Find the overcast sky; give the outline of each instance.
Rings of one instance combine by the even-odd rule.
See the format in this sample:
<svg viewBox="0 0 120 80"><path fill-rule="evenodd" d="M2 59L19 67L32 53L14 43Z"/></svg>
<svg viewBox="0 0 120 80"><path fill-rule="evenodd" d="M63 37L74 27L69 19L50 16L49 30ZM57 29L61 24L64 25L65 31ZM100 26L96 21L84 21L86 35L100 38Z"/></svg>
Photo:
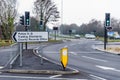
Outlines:
<svg viewBox="0 0 120 80"><path fill-rule="evenodd" d="M92 19L94 18L95 19L103 21L105 16L105 13L111 13L111 17L115 17L114 18L120 19L120 0L63 0L63 14L62 13L63 19L62 18L63 22L62 23L70 24L75 23L78 25L81 25L83 23L87 23ZM32 14L33 4L34 0L17 0L19 1L18 6L18 10L20 14L24 14L24 11L31 11ZM53 0L55 1L57 6L58 6L58 9L61 13L61 2L62 0Z"/></svg>

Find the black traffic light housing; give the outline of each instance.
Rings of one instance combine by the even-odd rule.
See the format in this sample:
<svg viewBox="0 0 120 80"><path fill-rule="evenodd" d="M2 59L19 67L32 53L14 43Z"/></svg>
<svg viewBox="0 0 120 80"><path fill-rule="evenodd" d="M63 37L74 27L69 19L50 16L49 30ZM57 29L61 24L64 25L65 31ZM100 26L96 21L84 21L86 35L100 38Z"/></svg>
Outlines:
<svg viewBox="0 0 120 80"><path fill-rule="evenodd" d="M30 12L25 12L25 25L28 26L30 25Z"/></svg>
<svg viewBox="0 0 120 80"><path fill-rule="evenodd" d="M53 27L53 30L58 30L58 27Z"/></svg>
<svg viewBox="0 0 120 80"><path fill-rule="evenodd" d="M24 25L24 16L20 16L20 24L23 25Z"/></svg>
<svg viewBox="0 0 120 80"><path fill-rule="evenodd" d="M111 27L110 14L111 13L106 13L105 20L105 26L107 27Z"/></svg>

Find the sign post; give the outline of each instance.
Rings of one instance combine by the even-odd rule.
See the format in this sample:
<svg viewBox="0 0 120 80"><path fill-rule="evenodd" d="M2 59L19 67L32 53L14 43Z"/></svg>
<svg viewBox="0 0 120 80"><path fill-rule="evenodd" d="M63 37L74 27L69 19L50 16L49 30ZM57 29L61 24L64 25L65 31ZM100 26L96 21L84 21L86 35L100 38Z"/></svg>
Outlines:
<svg viewBox="0 0 120 80"><path fill-rule="evenodd" d="M20 44L20 65L21 67L23 62L22 59L22 55L23 57L22 52L22 46L23 48L22 42L38 42L42 41L40 42L44 41L48 41L48 32L29 32L21 31L17 31L19 32L14 32L12 36L12 37L15 42L19 42Z"/></svg>
<svg viewBox="0 0 120 80"><path fill-rule="evenodd" d="M20 66L22 66L22 43L20 43L19 47L20 45Z"/></svg>

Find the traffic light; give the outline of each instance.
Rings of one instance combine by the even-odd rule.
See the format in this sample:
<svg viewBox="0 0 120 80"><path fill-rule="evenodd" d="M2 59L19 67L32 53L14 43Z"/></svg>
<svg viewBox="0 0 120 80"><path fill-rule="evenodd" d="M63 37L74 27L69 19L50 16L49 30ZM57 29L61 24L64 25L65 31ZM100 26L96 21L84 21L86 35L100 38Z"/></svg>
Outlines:
<svg viewBox="0 0 120 80"><path fill-rule="evenodd" d="M58 27L53 27L53 30L58 30Z"/></svg>
<svg viewBox="0 0 120 80"><path fill-rule="evenodd" d="M20 16L20 24L23 25L24 25L24 16Z"/></svg>
<svg viewBox="0 0 120 80"><path fill-rule="evenodd" d="M25 12L25 25L28 26L30 25L30 12Z"/></svg>
<svg viewBox="0 0 120 80"><path fill-rule="evenodd" d="M110 27L111 26L110 23L111 23L110 20L110 13L106 13L105 21L105 25L106 27Z"/></svg>

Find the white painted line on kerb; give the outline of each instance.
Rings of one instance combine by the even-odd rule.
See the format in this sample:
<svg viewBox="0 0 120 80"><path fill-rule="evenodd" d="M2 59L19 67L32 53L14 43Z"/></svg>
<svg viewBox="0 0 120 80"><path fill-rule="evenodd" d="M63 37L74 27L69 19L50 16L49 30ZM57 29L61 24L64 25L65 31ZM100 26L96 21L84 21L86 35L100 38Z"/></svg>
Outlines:
<svg viewBox="0 0 120 80"><path fill-rule="evenodd" d="M73 52L69 52L72 53L70 54L77 55L77 53Z"/></svg>
<svg viewBox="0 0 120 80"><path fill-rule="evenodd" d="M97 76L90 74L90 76L96 78L96 80L107 80L107 79Z"/></svg>
<svg viewBox="0 0 120 80"><path fill-rule="evenodd" d="M63 75L55 75L53 76L48 77L50 78L54 78L62 76Z"/></svg>
<svg viewBox="0 0 120 80"><path fill-rule="evenodd" d="M91 57L85 56L81 56L84 58L90 59L103 62L108 62L108 61L100 59L98 59Z"/></svg>

